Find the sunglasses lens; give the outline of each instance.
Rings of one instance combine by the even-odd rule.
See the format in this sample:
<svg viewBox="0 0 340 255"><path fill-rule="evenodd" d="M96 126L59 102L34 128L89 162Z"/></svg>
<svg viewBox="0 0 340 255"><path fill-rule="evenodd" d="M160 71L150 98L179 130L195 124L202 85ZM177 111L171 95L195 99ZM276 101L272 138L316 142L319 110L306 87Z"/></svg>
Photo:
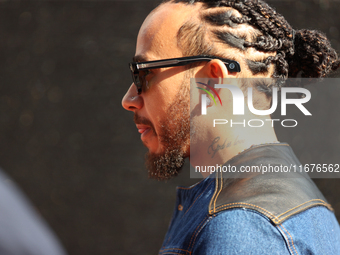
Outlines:
<svg viewBox="0 0 340 255"><path fill-rule="evenodd" d="M139 73L135 74L134 75L134 83L136 87L138 95L139 94L140 94L142 90L142 86L140 78Z"/></svg>
<svg viewBox="0 0 340 255"><path fill-rule="evenodd" d="M138 94L141 94L143 90L147 87L147 82L145 78L145 73L144 71L140 71L138 72L134 72L132 75L134 84L135 84Z"/></svg>
<svg viewBox="0 0 340 255"><path fill-rule="evenodd" d="M140 91L139 86L140 88L139 81L139 73L137 69L136 70L136 66L135 63L129 63L129 67L131 72L133 83L135 84L137 91L138 94L140 94Z"/></svg>

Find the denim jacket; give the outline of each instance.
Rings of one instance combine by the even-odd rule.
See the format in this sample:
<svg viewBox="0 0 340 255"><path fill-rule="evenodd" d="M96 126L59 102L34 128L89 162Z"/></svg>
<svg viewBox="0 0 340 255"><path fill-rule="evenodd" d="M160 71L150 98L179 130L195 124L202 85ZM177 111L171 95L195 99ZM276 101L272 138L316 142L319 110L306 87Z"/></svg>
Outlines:
<svg viewBox="0 0 340 255"><path fill-rule="evenodd" d="M307 175L284 177L279 174L269 175L257 175L246 178L223 178L222 173L216 173L190 187L177 187L177 201L170 225L159 254L183 254L187 255L196 254L295 254L321 254L340 255L340 228L332 209L315 185ZM290 147L286 144L271 144L255 146L237 155L226 163L234 166L267 164L280 165L300 164Z"/></svg>

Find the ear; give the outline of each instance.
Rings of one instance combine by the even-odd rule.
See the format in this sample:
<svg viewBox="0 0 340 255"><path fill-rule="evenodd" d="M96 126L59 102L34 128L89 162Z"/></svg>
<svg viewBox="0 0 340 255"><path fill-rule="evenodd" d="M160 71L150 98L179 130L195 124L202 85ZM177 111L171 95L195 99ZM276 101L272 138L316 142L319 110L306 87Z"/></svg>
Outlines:
<svg viewBox="0 0 340 255"><path fill-rule="evenodd" d="M209 80L204 82L207 83L207 84L214 87L213 84L221 84L223 83L223 79L228 78L235 78L237 74L236 72L229 72L225 64L225 63L218 59L214 59L204 64L205 65L201 67L202 68L196 73L195 78L200 78L207 79ZM221 91L220 87L219 89L215 88L213 92L219 95Z"/></svg>
<svg viewBox="0 0 340 255"><path fill-rule="evenodd" d="M221 79L229 77L232 75L232 76L236 75L234 73L230 73L227 68L225 64L220 60L219 59L215 59L206 63L197 74L196 78L217 78Z"/></svg>

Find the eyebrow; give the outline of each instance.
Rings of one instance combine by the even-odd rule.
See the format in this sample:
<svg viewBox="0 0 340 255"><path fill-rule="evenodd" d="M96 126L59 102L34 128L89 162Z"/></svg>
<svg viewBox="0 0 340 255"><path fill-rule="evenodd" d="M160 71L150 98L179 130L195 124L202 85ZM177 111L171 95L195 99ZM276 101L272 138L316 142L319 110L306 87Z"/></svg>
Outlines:
<svg viewBox="0 0 340 255"><path fill-rule="evenodd" d="M142 55L138 55L133 57L133 62L147 62L148 61L146 57Z"/></svg>

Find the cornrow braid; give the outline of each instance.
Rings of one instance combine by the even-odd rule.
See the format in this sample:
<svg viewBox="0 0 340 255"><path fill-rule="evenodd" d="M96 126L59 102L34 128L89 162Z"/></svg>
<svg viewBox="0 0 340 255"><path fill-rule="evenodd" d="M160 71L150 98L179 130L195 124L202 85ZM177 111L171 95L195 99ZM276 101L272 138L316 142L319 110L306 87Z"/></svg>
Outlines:
<svg viewBox="0 0 340 255"><path fill-rule="evenodd" d="M318 31L304 29L296 31L292 28L282 15L278 13L266 3L261 0L167 0L165 2L192 4L203 3L202 12L200 16L201 23L205 23L211 26L211 31L217 40L239 50L244 51L251 47L260 52L267 53L275 53L275 56L267 56L261 59L247 59L246 62L251 72L255 75L259 73L267 73L271 64L275 66L272 77L284 79L297 76L315 78L325 77L329 73L339 68L340 64L339 58L335 50L331 46L325 35ZM212 45L207 42L202 42L203 35L199 35L201 43L200 47L199 54L204 54L206 49L210 49L205 54L210 55L212 52L218 55L223 55L223 52L218 52ZM246 34L237 28L244 23L254 28L255 32L251 34ZM261 88L268 96L271 92L271 86ZM195 34L190 33L190 38L198 38L197 33L203 32L203 29L197 30ZM191 50L189 53L193 55L197 53ZM185 37L182 33L181 40ZM210 10L205 13L204 10ZM239 14L235 13L236 10Z"/></svg>

